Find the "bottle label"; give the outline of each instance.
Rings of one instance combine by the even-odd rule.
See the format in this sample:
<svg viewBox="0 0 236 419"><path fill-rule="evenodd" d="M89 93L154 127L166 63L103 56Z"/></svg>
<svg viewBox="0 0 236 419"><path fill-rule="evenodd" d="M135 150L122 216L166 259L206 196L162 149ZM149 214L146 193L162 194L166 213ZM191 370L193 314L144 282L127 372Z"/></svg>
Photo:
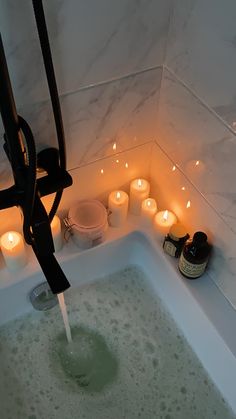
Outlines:
<svg viewBox="0 0 236 419"><path fill-rule="evenodd" d="M164 251L171 256L175 257L176 252L176 248L173 243L172 243L167 240L166 240L163 247Z"/></svg>
<svg viewBox="0 0 236 419"><path fill-rule="evenodd" d="M200 276L204 273L205 270L207 265L207 261L201 264L194 264L189 262L184 258L183 253L182 253L180 257L179 264L179 268L182 273L187 276L191 278L196 278Z"/></svg>

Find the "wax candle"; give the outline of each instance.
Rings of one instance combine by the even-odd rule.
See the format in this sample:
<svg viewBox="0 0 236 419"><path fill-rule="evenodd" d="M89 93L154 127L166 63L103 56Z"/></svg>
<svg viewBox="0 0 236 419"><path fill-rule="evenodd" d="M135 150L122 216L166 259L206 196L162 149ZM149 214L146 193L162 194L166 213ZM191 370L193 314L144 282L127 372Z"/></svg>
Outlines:
<svg viewBox="0 0 236 419"><path fill-rule="evenodd" d="M130 187L130 212L135 215L140 215L141 211L142 203L142 201L149 197L150 187L150 185L148 181L144 179L136 179L131 182Z"/></svg>
<svg viewBox="0 0 236 419"><path fill-rule="evenodd" d="M26 262L26 253L23 238L19 233L14 231L10 231L3 234L0 240L0 244L2 253L7 267L10 271L15 271L25 266Z"/></svg>
<svg viewBox="0 0 236 419"><path fill-rule="evenodd" d="M127 217L128 207L129 198L127 193L123 191L114 191L109 194L108 205L108 207L110 212L109 219L109 224L113 227L120 227L125 221Z"/></svg>
<svg viewBox="0 0 236 419"><path fill-rule="evenodd" d="M141 213L142 218L144 223L148 225L151 225L153 220L153 218L157 211L157 205L155 199L149 198L147 198L142 202Z"/></svg>
<svg viewBox="0 0 236 419"><path fill-rule="evenodd" d="M177 218L173 212L166 210L164 211L160 211L155 215L154 220L154 228L157 232L162 234L164 235L168 234L169 231L171 226L177 222Z"/></svg>
<svg viewBox="0 0 236 419"><path fill-rule="evenodd" d="M51 228L53 239L54 244L55 252L57 252L61 249L63 245L61 229L61 223L60 218L56 215L55 215L51 223Z"/></svg>

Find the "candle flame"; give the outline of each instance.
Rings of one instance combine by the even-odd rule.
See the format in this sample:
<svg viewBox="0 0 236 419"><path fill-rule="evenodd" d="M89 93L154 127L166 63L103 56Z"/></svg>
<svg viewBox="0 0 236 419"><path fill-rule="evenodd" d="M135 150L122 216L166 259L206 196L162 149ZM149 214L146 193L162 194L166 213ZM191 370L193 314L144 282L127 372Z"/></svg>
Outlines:
<svg viewBox="0 0 236 419"><path fill-rule="evenodd" d="M176 170L176 166L175 165L172 167L172 171L175 171Z"/></svg>
<svg viewBox="0 0 236 419"><path fill-rule="evenodd" d="M116 199L119 200L120 200L121 197L121 193L118 191L116 194Z"/></svg>
<svg viewBox="0 0 236 419"><path fill-rule="evenodd" d="M166 221L167 221L169 214L168 210L165 210L165 211L163 215L163 220Z"/></svg>
<svg viewBox="0 0 236 419"><path fill-rule="evenodd" d="M184 185L181 189L181 190L186 191L184 190L186 189Z"/></svg>
<svg viewBox="0 0 236 419"><path fill-rule="evenodd" d="M118 160L117 158L116 163L119 163L119 159Z"/></svg>
<svg viewBox="0 0 236 419"><path fill-rule="evenodd" d="M141 187L142 185L142 180L140 179L138 179L138 187Z"/></svg>
<svg viewBox="0 0 236 419"><path fill-rule="evenodd" d="M125 166L127 169L128 167L128 163L126 161Z"/></svg>
<svg viewBox="0 0 236 419"><path fill-rule="evenodd" d="M104 170L102 168L100 172L102 173L100 174L104 174Z"/></svg>
<svg viewBox="0 0 236 419"><path fill-rule="evenodd" d="M186 208L190 208L191 204L190 199L187 203Z"/></svg>
<svg viewBox="0 0 236 419"><path fill-rule="evenodd" d="M8 239L10 243L13 243L14 241L14 237L12 233L9 233L8 235Z"/></svg>
<svg viewBox="0 0 236 419"><path fill-rule="evenodd" d="M197 167L200 163L200 161L198 159L195 164Z"/></svg>

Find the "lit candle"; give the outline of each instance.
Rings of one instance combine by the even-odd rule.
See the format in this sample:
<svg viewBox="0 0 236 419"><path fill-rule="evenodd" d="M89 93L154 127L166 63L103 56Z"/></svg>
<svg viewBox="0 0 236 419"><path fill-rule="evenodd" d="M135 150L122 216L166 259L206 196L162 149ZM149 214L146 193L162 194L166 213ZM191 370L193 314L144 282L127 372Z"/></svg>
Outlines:
<svg viewBox="0 0 236 419"><path fill-rule="evenodd" d="M166 210L164 211L160 211L155 215L154 220L154 229L158 232L164 235L168 234L169 231L171 226L177 222L177 218L173 212Z"/></svg>
<svg viewBox="0 0 236 419"><path fill-rule="evenodd" d="M9 270L14 271L24 267L26 263L26 253L23 239L22 235L15 231L11 231L2 235L0 241L1 249L6 265Z"/></svg>
<svg viewBox="0 0 236 419"><path fill-rule="evenodd" d="M109 224L113 227L120 227L125 221L127 217L129 198L127 193L123 191L114 191L109 194L108 205L108 207L110 212L109 219Z"/></svg>
<svg viewBox="0 0 236 419"><path fill-rule="evenodd" d="M131 182L130 187L130 212L135 215L140 215L141 211L142 203L142 201L149 197L150 187L150 185L148 181L144 179L136 179Z"/></svg>
<svg viewBox="0 0 236 419"><path fill-rule="evenodd" d="M155 199L150 198L146 198L142 203L141 211L141 215L145 224L150 225L152 224L153 218L157 211L157 205Z"/></svg>
<svg viewBox="0 0 236 419"><path fill-rule="evenodd" d="M51 223L51 228L53 239L54 244L55 252L57 252L62 249L63 244L61 230L61 222L59 217L55 215Z"/></svg>

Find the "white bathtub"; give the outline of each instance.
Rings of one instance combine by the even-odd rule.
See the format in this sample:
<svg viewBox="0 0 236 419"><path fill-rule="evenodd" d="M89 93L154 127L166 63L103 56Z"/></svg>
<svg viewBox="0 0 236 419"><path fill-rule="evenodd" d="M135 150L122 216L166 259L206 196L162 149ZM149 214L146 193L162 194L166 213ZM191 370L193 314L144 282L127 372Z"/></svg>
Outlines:
<svg viewBox="0 0 236 419"><path fill-rule="evenodd" d="M157 293L162 299L196 354L216 385L235 413L236 413L236 392L235 388L236 370L236 313L207 275L196 281L190 281L182 278L177 269L176 261L163 253L160 243L155 238L152 232L145 228L137 230L131 220L124 230L110 229L106 242L90 250L80 251L71 243L67 244L58 255L58 259L73 286L90 281L98 277L117 271L130 264L140 265L152 282ZM32 309L28 296L29 291L36 285L44 280L33 257L27 267L18 275L12 276L3 268L0 283L0 325Z"/></svg>

